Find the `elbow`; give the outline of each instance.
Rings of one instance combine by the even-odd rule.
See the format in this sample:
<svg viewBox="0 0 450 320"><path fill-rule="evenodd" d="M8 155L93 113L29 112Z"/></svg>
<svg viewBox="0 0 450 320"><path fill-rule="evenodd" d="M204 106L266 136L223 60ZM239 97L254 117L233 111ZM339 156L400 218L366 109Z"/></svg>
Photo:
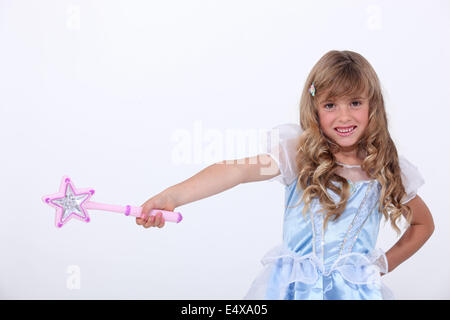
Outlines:
<svg viewBox="0 0 450 320"><path fill-rule="evenodd" d="M428 224L427 223L428 237L429 239L434 232L435 228L435 227L433 219L431 218Z"/></svg>
<svg viewBox="0 0 450 320"><path fill-rule="evenodd" d="M434 220L431 214L431 212L429 212L430 221L429 225L430 235L434 232L435 228Z"/></svg>
<svg viewBox="0 0 450 320"><path fill-rule="evenodd" d="M435 227L434 223L432 220L431 223L429 230L430 236L434 233Z"/></svg>

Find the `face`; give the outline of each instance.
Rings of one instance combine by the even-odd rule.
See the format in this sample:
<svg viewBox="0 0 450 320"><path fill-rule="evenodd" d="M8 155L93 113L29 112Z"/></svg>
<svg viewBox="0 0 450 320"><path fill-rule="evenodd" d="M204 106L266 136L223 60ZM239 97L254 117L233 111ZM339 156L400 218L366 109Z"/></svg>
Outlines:
<svg viewBox="0 0 450 320"><path fill-rule="evenodd" d="M357 96L353 97L341 97L330 100L323 100L319 97L318 111L320 122L320 126L324 134L333 141L342 147L343 150L350 150L355 147L360 138L364 132L368 124L369 110L369 102L366 96Z"/></svg>

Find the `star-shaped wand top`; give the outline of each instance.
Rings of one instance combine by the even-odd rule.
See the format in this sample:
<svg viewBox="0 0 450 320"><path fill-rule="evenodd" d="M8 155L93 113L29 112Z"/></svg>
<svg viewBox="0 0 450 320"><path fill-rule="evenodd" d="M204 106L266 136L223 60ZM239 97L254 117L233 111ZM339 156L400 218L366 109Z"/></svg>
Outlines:
<svg viewBox="0 0 450 320"><path fill-rule="evenodd" d="M69 177L64 176L60 186L60 192L55 194L47 195L41 198L43 201L56 209L55 223L57 227L61 227L71 219L75 218L82 221L89 222L90 220L88 213L85 206L87 202L94 193L95 191L89 188L83 189L76 189L73 183Z"/></svg>

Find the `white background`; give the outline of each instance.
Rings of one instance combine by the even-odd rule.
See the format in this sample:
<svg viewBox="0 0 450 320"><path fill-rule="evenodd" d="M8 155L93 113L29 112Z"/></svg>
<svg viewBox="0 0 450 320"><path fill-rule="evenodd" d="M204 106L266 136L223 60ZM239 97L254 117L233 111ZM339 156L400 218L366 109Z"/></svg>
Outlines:
<svg viewBox="0 0 450 320"><path fill-rule="evenodd" d="M261 268L260 261L265 252L281 242L284 189L277 181L243 184L217 195L179 207L185 219L179 224L166 223L166 227L146 229L136 225L134 218L115 213L91 211L91 222L87 224L76 220L59 229L54 226L54 209L42 203L41 197L58 191L61 178L65 173L72 178L77 188L95 188L94 201L122 205L139 205L164 189L188 178L215 161L205 158L176 164L173 159L175 143L172 137L177 130L186 130L194 137L194 127L199 124L204 130L251 129L268 129L280 123L298 123L298 104L305 79L315 62L329 50L353 50L365 56L377 71L383 86L390 131L400 153L418 167L427 182L418 192L433 213L436 229L432 237L416 254L383 279L399 299L450 299L449 229L450 151L448 139L449 103L450 1L440 1L172 1L12 1L0 0L0 132L1 136L0 181L1 212L0 229L0 299L241 299ZM382 223L377 246L387 251L397 239L389 224ZM209 144L204 135L195 141L205 151ZM231 151L218 160L241 156ZM79 277L74 288L73 277Z"/></svg>

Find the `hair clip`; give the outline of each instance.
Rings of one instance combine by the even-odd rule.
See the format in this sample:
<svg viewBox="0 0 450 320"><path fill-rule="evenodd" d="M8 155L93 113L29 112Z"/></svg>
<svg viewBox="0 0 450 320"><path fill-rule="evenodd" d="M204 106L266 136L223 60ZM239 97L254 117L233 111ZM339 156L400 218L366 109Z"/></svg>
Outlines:
<svg viewBox="0 0 450 320"><path fill-rule="evenodd" d="M316 90L314 86L314 82L313 82L309 89L309 91L311 95L312 96L314 97L315 96L315 92Z"/></svg>

